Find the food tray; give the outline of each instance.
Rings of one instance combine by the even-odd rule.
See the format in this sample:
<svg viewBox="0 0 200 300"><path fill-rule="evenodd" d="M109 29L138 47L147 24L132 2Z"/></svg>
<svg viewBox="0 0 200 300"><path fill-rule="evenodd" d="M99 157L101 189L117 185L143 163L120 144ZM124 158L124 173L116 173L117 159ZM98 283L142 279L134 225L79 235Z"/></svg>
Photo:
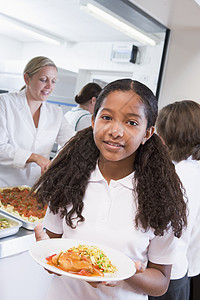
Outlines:
<svg viewBox="0 0 200 300"><path fill-rule="evenodd" d="M24 220L23 218L19 216L5 210L1 207L0 208L0 213L2 213L6 215L11 218L14 218L15 219L21 223L22 223L22 227L23 227L29 230L34 230L35 226L39 223L43 221L43 219L42 219L39 221L37 221L33 222ZM26 185L22 185L24 186L19 186L17 187L22 189L25 188L31 189L32 188ZM10 189L15 188L11 186L9 187L0 188L0 192L5 189Z"/></svg>
<svg viewBox="0 0 200 300"><path fill-rule="evenodd" d="M14 215L15 214L10 213L5 210L4 211L1 207L0 209L0 213L2 213L6 215L11 218L13 218L19 222L23 223L22 224L22 228L23 227L29 230L34 230L35 226L39 223L43 221L42 220L37 222L32 222L26 221L19 217Z"/></svg>
<svg viewBox="0 0 200 300"><path fill-rule="evenodd" d="M0 238L2 238L10 236L15 234L20 230L18 229L22 226L22 222L15 219L6 215L7 214L0 213L0 218L6 218L8 222L12 225L12 227L3 229L0 229Z"/></svg>

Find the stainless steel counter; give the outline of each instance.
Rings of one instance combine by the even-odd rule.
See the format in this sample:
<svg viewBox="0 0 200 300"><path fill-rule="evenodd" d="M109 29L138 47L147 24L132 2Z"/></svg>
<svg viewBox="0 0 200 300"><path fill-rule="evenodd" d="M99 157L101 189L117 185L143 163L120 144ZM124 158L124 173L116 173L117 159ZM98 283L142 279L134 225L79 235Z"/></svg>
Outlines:
<svg viewBox="0 0 200 300"><path fill-rule="evenodd" d="M14 235L8 237L2 238L0 238L0 258L2 258L17 254L21 253L28 250L30 246L35 240L35 238L34 231L25 229L26 228L21 227L18 232Z"/></svg>

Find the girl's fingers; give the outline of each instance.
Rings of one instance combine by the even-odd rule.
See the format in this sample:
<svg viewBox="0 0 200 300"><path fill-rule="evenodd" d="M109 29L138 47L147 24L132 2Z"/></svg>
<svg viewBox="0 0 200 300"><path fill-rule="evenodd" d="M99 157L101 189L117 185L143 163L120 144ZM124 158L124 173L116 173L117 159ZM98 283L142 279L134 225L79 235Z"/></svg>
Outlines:
<svg viewBox="0 0 200 300"><path fill-rule="evenodd" d="M36 241L45 240L43 239L47 239L50 237L44 232L43 228L43 224L42 223L38 223L35 228L34 227Z"/></svg>
<svg viewBox="0 0 200 300"><path fill-rule="evenodd" d="M115 287L117 283L118 282L112 281L108 282L101 282L105 285L111 287Z"/></svg>
<svg viewBox="0 0 200 300"><path fill-rule="evenodd" d="M145 267L140 261L137 261L136 263L135 261L136 273L140 273L144 272L146 268Z"/></svg>
<svg viewBox="0 0 200 300"><path fill-rule="evenodd" d="M103 285L111 287L115 287L117 283L118 282L113 281L111 282L107 281L109 282L104 281L106 282L88 282L89 284L95 288L97 288Z"/></svg>

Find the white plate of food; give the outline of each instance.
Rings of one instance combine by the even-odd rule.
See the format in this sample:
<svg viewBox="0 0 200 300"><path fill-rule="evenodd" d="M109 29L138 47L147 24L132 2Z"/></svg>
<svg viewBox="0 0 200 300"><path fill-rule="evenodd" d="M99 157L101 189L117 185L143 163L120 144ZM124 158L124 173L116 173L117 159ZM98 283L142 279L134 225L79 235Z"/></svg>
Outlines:
<svg viewBox="0 0 200 300"><path fill-rule="evenodd" d="M29 252L32 257L35 261L46 269L57 274L90 282L101 281L117 281L126 279L134 275L136 271L134 261L124 254L114 249L96 244L92 242L60 238L49 239L36 242L30 247Z"/></svg>

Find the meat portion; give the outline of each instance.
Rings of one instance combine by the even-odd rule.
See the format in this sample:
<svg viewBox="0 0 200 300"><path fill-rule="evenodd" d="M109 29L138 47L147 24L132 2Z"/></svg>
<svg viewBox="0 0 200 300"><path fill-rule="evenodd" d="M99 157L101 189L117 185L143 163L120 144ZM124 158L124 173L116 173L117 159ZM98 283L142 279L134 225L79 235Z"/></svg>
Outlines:
<svg viewBox="0 0 200 300"><path fill-rule="evenodd" d="M90 272L90 273L94 273L94 269L90 260L91 259L82 256L78 253L72 252L74 253L69 252L63 253L65 252L61 252L61 253L56 255L52 257L52 263L62 269L66 271L77 272L82 271L80 270L84 269Z"/></svg>

